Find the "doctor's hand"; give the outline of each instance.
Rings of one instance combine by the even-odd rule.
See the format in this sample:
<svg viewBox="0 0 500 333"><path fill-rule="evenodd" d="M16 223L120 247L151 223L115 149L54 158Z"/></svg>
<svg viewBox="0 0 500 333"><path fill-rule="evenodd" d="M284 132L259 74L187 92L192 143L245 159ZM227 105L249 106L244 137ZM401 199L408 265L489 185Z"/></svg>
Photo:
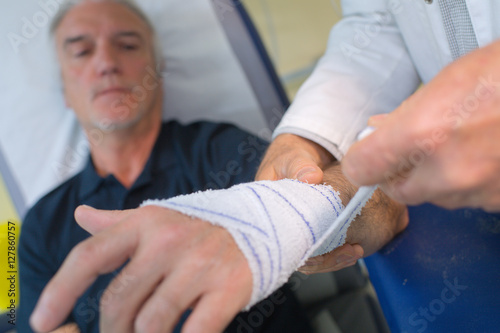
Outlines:
<svg viewBox="0 0 500 333"><path fill-rule="evenodd" d="M429 83L414 94L392 113L377 124L378 129L363 140L353 145L342 161L344 172L353 183L360 185L381 184L385 192L397 200L410 204L429 202L448 208L468 207L479 207L492 211L500 211L500 40L460 58L444 69Z"/></svg>
<svg viewBox="0 0 500 333"><path fill-rule="evenodd" d="M331 252L323 255L311 258L298 270L306 274L321 273L339 270L354 265L358 259L368 256L376 252L386 244L397 234L403 231L407 226L409 222L408 211L406 205L398 203L390 198L378 188L363 208L360 215L357 216L351 224L347 231L345 244ZM340 163L335 163L324 170L324 181L340 192L340 197L345 207L357 191L357 187L351 184L342 173Z"/></svg>
<svg viewBox="0 0 500 333"><path fill-rule="evenodd" d="M301 137L291 134L281 134L271 143L260 166L256 176L256 180L278 180L286 178L296 179L311 184L317 184L321 183L323 176L322 168L334 161L334 157L322 147L311 141Z"/></svg>
<svg viewBox="0 0 500 333"><path fill-rule="evenodd" d="M100 332L170 332L187 309L193 310L183 327L183 332L221 332L233 318L250 300L252 289L252 274L245 258L228 232L224 229L161 207L149 206L127 211L101 211L81 205L74 214L79 224L94 236L82 242L73 249L58 272L45 288L31 318L31 325L36 331L45 332L52 330L64 321L77 300L99 275L114 271L130 259L120 273L110 284L101 298L100 321Z"/></svg>

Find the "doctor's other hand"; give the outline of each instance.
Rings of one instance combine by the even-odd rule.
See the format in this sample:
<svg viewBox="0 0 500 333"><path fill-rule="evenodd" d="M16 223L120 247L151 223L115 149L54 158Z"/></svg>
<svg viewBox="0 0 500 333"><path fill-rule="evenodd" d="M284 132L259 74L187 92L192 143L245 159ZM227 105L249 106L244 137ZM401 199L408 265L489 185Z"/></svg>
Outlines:
<svg viewBox="0 0 500 333"><path fill-rule="evenodd" d="M500 211L500 40L466 55L445 68L431 81L414 94L392 113L376 124L377 130L363 140L352 145L342 162L344 172L352 182L358 185L380 184L385 192L397 200L409 204L417 204L428 202L448 208L471 207L479 207L491 211Z"/></svg>
<svg viewBox="0 0 500 333"><path fill-rule="evenodd" d="M323 255L311 258L298 271L307 274L321 273L339 270L354 265L358 259L371 255L381 248L407 227L409 222L408 211L406 205L394 201L378 188L363 208L360 215L357 216L351 224L347 231L345 244L331 252ZM343 174L339 163L335 163L324 170L324 181L335 189L339 191L341 199L344 205L347 205L356 192L358 188L350 183Z"/></svg>
<svg viewBox="0 0 500 333"><path fill-rule="evenodd" d="M79 224L94 236L82 242L73 249L58 272L45 288L31 318L31 325L36 331L45 332L52 330L64 321L77 300L99 275L114 271L126 263L125 266L104 292L100 310L100 332L171 332L182 314L189 309L193 309L183 327L183 332L221 332L239 311L249 303L252 290L252 275L246 259L228 232L207 222L156 206L150 206L124 211L102 211L81 205L74 213Z"/></svg>
<svg viewBox="0 0 500 333"><path fill-rule="evenodd" d="M281 134L275 138L269 147L257 172L256 180L277 180L285 178L295 179L312 184L317 184L321 183L323 176L322 168L334 161L334 157L322 147L315 143L302 137L291 134Z"/></svg>

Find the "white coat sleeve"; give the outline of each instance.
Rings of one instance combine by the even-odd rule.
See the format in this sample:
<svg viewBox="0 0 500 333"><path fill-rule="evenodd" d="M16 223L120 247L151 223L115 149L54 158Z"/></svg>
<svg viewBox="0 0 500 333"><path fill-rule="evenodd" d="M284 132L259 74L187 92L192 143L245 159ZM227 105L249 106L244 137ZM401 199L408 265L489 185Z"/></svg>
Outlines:
<svg viewBox="0 0 500 333"><path fill-rule="evenodd" d="M344 18L332 28L326 52L309 78L299 90L298 94L274 133L274 137L283 133L290 133L302 136L323 146L340 161L358 134L366 126L368 118L372 115L391 112L418 88L420 80L393 16L400 8L397 1L373 0L346 0L342 2Z"/></svg>

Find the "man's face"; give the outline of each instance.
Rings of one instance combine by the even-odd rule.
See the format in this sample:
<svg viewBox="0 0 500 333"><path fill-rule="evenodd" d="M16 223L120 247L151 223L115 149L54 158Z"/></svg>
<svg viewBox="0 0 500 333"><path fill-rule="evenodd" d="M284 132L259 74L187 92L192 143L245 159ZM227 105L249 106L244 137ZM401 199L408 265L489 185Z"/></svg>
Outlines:
<svg viewBox="0 0 500 333"><path fill-rule="evenodd" d="M56 31L56 41L58 57L60 61L66 102L73 109L84 128L115 129L127 128L137 123L146 116L159 109L161 86L155 77L156 68L153 50L153 39L151 30L137 15L126 7L115 3L106 2L85 2L71 9L61 22Z"/></svg>

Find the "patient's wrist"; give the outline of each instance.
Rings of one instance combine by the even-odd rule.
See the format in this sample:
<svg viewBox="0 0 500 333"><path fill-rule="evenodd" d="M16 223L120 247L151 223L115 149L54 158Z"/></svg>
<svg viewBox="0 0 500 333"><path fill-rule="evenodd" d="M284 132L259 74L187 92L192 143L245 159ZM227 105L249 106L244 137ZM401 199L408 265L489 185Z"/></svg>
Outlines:
<svg viewBox="0 0 500 333"><path fill-rule="evenodd" d="M226 190L201 192L165 200L146 201L143 205L156 205L175 210L225 228L230 232L249 263L253 278L253 290L251 300L247 308L263 299L286 282L291 274L311 256L328 252L344 244L348 227L355 214L351 215L344 222L336 219L344 209L338 193L331 186L306 184L295 180L286 179L279 181L263 181L238 185ZM334 232L323 241L320 241L326 232L334 224Z"/></svg>

